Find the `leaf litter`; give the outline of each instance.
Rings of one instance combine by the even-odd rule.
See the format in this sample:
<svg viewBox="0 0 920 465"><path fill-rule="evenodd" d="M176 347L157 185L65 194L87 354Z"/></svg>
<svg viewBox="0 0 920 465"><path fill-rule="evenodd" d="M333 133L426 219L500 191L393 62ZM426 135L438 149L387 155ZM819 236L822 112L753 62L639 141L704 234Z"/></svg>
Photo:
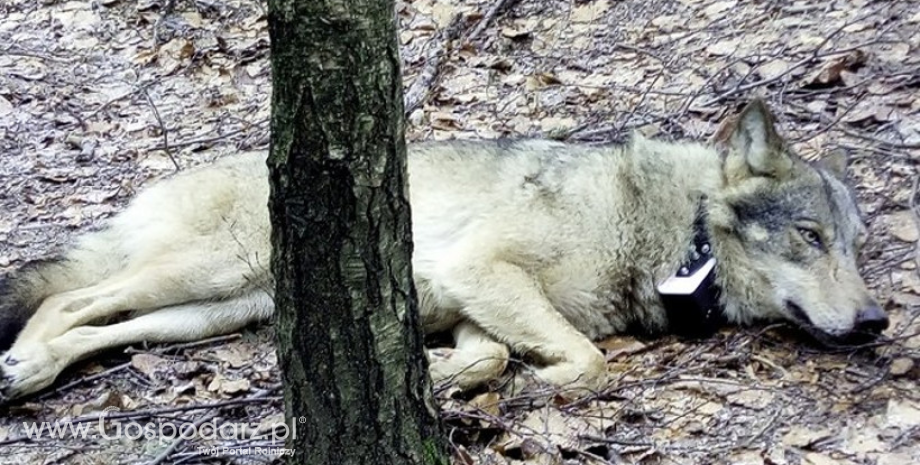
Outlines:
<svg viewBox="0 0 920 465"><path fill-rule="evenodd" d="M872 237L860 261L869 283L893 318L888 343L860 350L822 350L785 325L727 330L705 341L616 337L600 342L613 381L606 390L575 402L548 388L512 395L500 385L465 395L446 388L436 391L458 464L672 464L721 463L771 465L920 463L920 391L917 387L920 302L917 160L920 156L920 18L910 2L830 1L761 2L665 0L634 2L599 0L470 1L400 0L396 3L405 85L419 84L409 121L408 140L517 136L538 136L585 142L622 142L633 130L663 138L709 137L724 116L755 94L769 99L795 151L811 161L832 150L845 151ZM45 1L7 0L0 7L0 212L0 273L55 252L76 232L95 228L120 209L146 180L237 151L267 148L270 84L265 4L253 0ZM193 463L271 461L272 457L204 456L200 447L264 445L281 422L280 377L269 328L255 328L238 335L198 343L118 349L69 369L50 391L6 408L0 422L0 455L23 463L172 461ZM23 421L89 420L107 407L135 420L246 422L253 427L235 441L192 440L174 444L152 439L123 442L101 438L25 440Z"/></svg>

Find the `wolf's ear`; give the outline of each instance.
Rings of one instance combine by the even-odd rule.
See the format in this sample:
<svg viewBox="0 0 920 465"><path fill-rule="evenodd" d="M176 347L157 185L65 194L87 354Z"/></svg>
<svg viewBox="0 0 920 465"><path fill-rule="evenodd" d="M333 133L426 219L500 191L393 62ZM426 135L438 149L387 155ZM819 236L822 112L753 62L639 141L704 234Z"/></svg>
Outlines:
<svg viewBox="0 0 920 465"><path fill-rule="evenodd" d="M848 164L848 160L846 154L841 150L834 150L822 156L818 162L819 166L823 168L838 179L843 181L846 177L846 172Z"/></svg>
<svg viewBox="0 0 920 465"><path fill-rule="evenodd" d="M790 173L793 165L792 159L785 150L783 141L776 131L772 116L764 102L759 99L755 99L743 109L730 126L720 128L716 135L728 146L730 157L735 156L742 159L750 175L781 179ZM726 169L736 168L734 163L728 163Z"/></svg>

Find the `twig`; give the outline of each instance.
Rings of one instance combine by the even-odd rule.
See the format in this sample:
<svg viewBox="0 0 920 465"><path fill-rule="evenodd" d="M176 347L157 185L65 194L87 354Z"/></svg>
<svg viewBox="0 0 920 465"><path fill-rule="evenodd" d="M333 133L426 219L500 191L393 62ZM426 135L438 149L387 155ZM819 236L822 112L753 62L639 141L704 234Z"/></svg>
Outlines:
<svg viewBox="0 0 920 465"><path fill-rule="evenodd" d="M447 53L450 48L452 42L456 40L459 35L462 23L462 14L455 14L446 29L444 29L441 35L441 48L436 48L430 51L426 60L426 65L416 78L405 95L405 113L409 114L422 104L427 97L431 87L434 82L440 74L440 65L443 58Z"/></svg>
<svg viewBox="0 0 920 465"><path fill-rule="evenodd" d="M643 105L650 91L653 89L664 74L668 64L662 64L662 69L657 73L648 85L645 91L640 96L639 100L633 105L631 110L626 115L622 123L617 125L616 130L616 134L622 134L623 131L631 121L637 109Z"/></svg>
<svg viewBox="0 0 920 465"><path fill-rule="evenodd" d="M731 89L705 102L702 106L707 107L715 104L727 98L750 90L755 88L769 85L779 81L800 68L818 59L846 53L871 45L884 42L878 39L869 41L853 46L825 53L818 53L823 45L827 43L831 36L830 36L818 47L816 47L811 55L795 63L783 72L772 77L763 79L742 85L738 85Z"/></svg>
<svg viewBox="0 0 920 465"><path fill-rule="evenodd" d="M811 140L827 132L835 127L854 109L864 100L860 98L851 105L847 107L832 121L819 130L810 132L805 136L789 141L797 144L799 143L803 143ZM818 116L823 119L823 114ZM796 106L798 105L792 104L791 102L789 103Z"/></svg>
<svg viewBox="0 0 920 465"><path fill-rule="evenodd" d="M492 5L492 6L483 17L471 33L465 38L464 42L468 44L476 40L481 33L486 29L491 22L497 15L500 12L504 9L509 8L520 0L499 0Z"/></svg>
<svg viewBox="0 0 920 465"><path fill-rule="evenodd" d="M154 48L158 48L161 43L159 32L161 25L165 18L172 14L176 4L176 0L166 0L160 11L160 15L153 26L153 44Z"/></svg>
<svg viewBox="0 0 920 465"><path fill-rule="evenodd" d="M577 437L584 440L602 443L638 447L654 447L655 443L648 441L640 441L624 440L611 437L604 437L582 434Z"/></svg>
<svg viewBox="0 0 920 465"><path fill-rule="evenodd" d="M916 228L920 231L920 213L917 208L916 200L918 193L918 188L920 188L920 175L915 174L910 193L909 204L912 219ZM915 243L914 250L914 260L920 270L920 248Z"/></svg>
<svg viewBox="0 0 920 465"><path fill-rule="evenodd" d="M177 172L181 170L180 166L170 150L168 138L168 131L159 113L157 108L148 92L144 88L143 92L152 109L154 115L160 127L163 138L163 149L173 164Z"/></svg>
<svg viewBox="0 0 920 465"><path fill-rule="evenodd" d="M67 59L54 56L44 55L35 52L18 49L6 48L0 51L0 55L17 56L31 57L53 62L69 64L75 62L76 58Z"/></svg>
<svg viewBox="0 0 920 465"><path fill-rule="evenodd" d="M201 138L178 142L173 142L172 147L173 149L177 149L198 144L206 144L213 143L232 136L252 130L254 128L259 128L265 125L269 122L269 118L265 118L251 125L216 136ZM164 147L156 147L152 150L162 150Z"/></svg>
<svg viewBox="0 0 920 465"><path fill-rule="evenodd" d="M148 465L158 465L164 462L185 440L184 435L179 435L174 441L152 460L146 463ZM218 413L216 410L203 416L192 423L194 429L196 429L206 422L216 418Z"/></svg>
<svg viewBox="0 0 920 465"><path fill-rule="evenodd" d="M157 408L133 411L119 412L106 412L103 414L94 414L76 418L68 423L77 424L99 421L101 417L110 420L118 420L154 417L172 413L189 411L194 410L201 410L221 408L248 404L253 403L260 403L269 400L279 400L281 397L269 397L265 396L257 397L252 396L238 399L186 405L174 407ZM280 389L280 384L267 389L268 392L273 393Z"/></svg>
<svg viewBox="0 0 920 465"><path fill-rule="evenodd" d="M114 103L134 95L140 92L144 92L149 87L157 81L151 80L138 85L130 91L124 94L115 97L107 101L98 108L94 110L88 115L83 118L85 120L89 120L91 119Z"/></svg>
<svg viewBox="0 0 920 465"><path fill-rule="evenodd" d="M774 411L774 413L764 426L754 434L745 439L741 444L740 448L748 448L752 446L754 442L758 440L774 425L782 413L783 409L780 407Z"/></svg>
<svg viewBox="0 0 920 465"><path fill-rule="evenodd" d="M234 340L241 337L241 333L232 334L214 337L191 342L174 344L161 347L157 347L152 350L140 350L130 347L124 350L128 354L153 353L160 354L194 348L207 345L220 343Z"/></svg>
<svg viewBox="0 0 920 465"><path fill-rule="evenodd" d="M126 362L92 375L85 376L55 388L36 397L37 400L42 400L65 391L78 385L98 380L106 377L112 374L123 370L130 366L130 362Z"/></svg>
<svg viewBox="0 0 920 465"><path fill-rule="evenodd" d="M890 142L875 137L869 136L843 127L839 129L844 133L850 136L887 147L892 149L907 150L916 150L920 149L920 143L907 144ZM909 157L912 159L916 159L916 157Z"/></svg>

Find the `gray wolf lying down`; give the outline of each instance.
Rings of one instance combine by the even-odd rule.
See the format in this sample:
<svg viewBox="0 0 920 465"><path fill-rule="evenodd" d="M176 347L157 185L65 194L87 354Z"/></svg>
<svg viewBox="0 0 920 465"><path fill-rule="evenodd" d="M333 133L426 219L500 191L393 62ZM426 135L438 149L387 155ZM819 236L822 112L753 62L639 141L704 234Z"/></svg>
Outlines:
<svg viewBox="0 0 920 465"><path fill-rule="evenodd" d="M755 100L721 131L718 144L658 142L637 136L624 146L582 146L542 140L421 143L410 146L408 162L415 248L413 267L425 332L452 331L456 346L430 352L432 377L469 388L501 375L512 352L534 361L536 377L561 387L599 389L607 382L604 357L591 341L633 328L662 331L762 320L788 320L830 343L869 340L887 327L887 318L870 295L857 269L856 256L867 236L854 197L843 181L844 161L829 156L823 165L809 164L791 153L777 133L765 104ZM134 343L188 341L229 333L272 314L267 172L264 153L238 154L159 182L144 191L103 230L83 235L61 259L27 266L5 281L0 302L0 391L7 400L48 387L65 367L100 350Z"/></svg>

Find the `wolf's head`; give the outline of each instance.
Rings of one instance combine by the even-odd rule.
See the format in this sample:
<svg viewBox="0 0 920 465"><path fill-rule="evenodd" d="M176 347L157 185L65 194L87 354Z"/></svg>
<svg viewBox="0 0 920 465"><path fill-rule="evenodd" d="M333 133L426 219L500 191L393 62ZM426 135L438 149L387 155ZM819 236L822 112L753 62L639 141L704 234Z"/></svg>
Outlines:
<svg viewBox="0 0 920 465"><path fill-rule="evenodd" d="M720 207L713 225L727 263L724 272L738 274L722 278L739 301L733 310L741 320L760 318L780 318L793 321L826 343L847 343L871 340L888 326L888 318L869 293L857 267L857 255L866 238L866 229L861 220L854 195L844 183L846 159L836 156L825 157L820 164L810 164L791 153L774 128L773 119L764 103L758 100L748 105L737 118L725 125L718 135L724 152L723 173L725 187L717 201Z"/></svg>

